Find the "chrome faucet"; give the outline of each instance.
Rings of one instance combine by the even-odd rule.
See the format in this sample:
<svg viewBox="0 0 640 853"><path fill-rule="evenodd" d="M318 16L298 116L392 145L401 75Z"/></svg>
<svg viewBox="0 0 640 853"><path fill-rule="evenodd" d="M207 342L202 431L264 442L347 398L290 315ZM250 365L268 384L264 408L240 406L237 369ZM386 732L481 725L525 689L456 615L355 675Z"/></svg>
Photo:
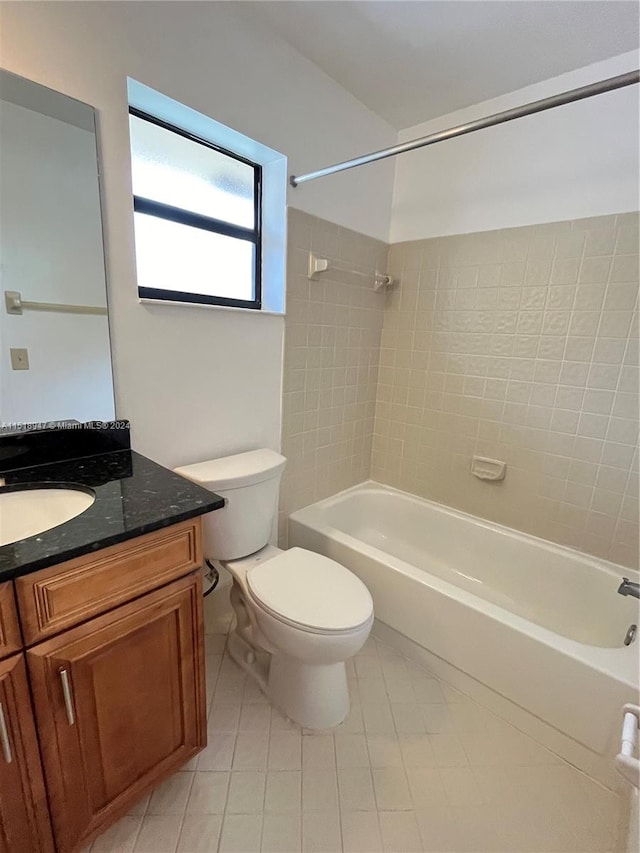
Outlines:
<svg viewBox="0 0 640 853"><path fill-rule="evenodd" d="M626 596L630 595L640 600L640 584L632 582L627 578L624 578L617 591L620 594Z"/></svg>

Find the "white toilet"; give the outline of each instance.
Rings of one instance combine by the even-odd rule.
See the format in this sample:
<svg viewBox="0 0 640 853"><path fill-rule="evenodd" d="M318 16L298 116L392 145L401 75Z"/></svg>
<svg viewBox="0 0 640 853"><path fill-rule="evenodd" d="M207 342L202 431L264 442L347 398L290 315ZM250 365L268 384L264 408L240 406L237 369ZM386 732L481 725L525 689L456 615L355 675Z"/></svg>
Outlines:
<svg viewBox="0 0 640 853"><path fill-rule="evenodd" d="M272 450L262 449L180 467L176 472L225 498L225 507L203 517L204 557L228 570L233 578L231 601L236 621L229 637L229 652L237 663L255 678L270 700L290 718L306 728L328 729L342 722L350 710L345 661L359 651L369 635L374 620L372 597L364 584L345 567L328 558L298 547L284 551L268 544L277 510L279 483L287 459Z"/></svg>

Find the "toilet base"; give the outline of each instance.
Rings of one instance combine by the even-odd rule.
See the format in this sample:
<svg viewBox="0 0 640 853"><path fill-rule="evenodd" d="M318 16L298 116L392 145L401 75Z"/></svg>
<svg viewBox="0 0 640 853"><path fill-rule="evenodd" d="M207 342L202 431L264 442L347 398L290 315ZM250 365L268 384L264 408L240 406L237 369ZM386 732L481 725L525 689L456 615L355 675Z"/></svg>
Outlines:
<svg viewBox="0 0 640 853"><path fill-rule="evenodd" d="M345 662L322 665L310 665L279 655L272 655L266 692L271 701L284 712L286 716L306 728L315 729L330 729L342 723L349 712L350 705Z"/></svg>
<svg viewBox="0 0 640 853"><path fill-rule="evenodd" d="M231 658L254 680L269 699L285 716L305 728L322 730L331 729L343 722L349 712L350 704L345 664L343 662L324 665L310 665L276 654L271 654L269 664L264 661L265 653L250 644L233 629L228 638L228 648Z"/></svg>

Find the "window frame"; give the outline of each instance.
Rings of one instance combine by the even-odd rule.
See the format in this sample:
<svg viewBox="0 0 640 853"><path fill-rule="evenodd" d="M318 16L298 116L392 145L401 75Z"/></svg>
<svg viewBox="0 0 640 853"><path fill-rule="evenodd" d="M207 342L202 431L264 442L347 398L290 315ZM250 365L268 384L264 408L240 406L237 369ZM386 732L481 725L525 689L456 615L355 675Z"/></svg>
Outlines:
<svg viewBox="0 0 640 853"><path fill-rule="evenodd" d="M138 286L138 294L141 299L208 305L255 310L262 310L262 194L263 186L262 165L246 158L205 138L129 104L129 114L209 148L251 167L254 173L254 229L237 225L219 219L133 194L134 212L141 213L225 236L250 242L254 245L254 300L247 300L195 293L190 291L174 290Z"/></svg>

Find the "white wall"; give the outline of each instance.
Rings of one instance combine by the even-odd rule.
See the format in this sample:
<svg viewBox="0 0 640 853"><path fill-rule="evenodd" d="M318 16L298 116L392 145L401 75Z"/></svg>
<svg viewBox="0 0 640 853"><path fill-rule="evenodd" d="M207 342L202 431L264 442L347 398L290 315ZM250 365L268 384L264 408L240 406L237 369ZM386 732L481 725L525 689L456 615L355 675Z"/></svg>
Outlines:
<svg viewBox="0 0 640 853"><path fill-rule="evenodd" d="M98 111L104 178L108 271L118 415L132 418L134 447L165 464L172 465L262 445L279 447L283 318L198 308L141 305L137 302L135 275L127 118L126 79L128 75L289 156L291 172L308 170L395 142L395 131L295 51L245 16L240 4L171 2L119 3L17 3L3 3L0 51L5 68L94 105ZM393 167L388 163L290 191L289 202L299 208L376 237L387 238Z"/></svg>
<svg viewBox="0 0 640 853"><path fill-rule="evenodd" d="M392 214L391 243L397 242L638 210L638 86L633 86L443 142L397 157ZM400 131L398 141L402 142L638 68L638 54L631 52Z"/></svg>
<svg viewBox="0 0 640 853"><path fill-rule="evenodd" d="M95 141L93 132L3 100L1 104L0 189L0 290L19 291L24 300L106 307L106 299ZM110 420L114 414L108 322L106 316L80 316L71 314L28 311L21 315L7 315L3 305L0 311L0 388L0 421L4 424L64 419ZM28 348L29 371L12 371L9 356L10 347Z"/></svg>

